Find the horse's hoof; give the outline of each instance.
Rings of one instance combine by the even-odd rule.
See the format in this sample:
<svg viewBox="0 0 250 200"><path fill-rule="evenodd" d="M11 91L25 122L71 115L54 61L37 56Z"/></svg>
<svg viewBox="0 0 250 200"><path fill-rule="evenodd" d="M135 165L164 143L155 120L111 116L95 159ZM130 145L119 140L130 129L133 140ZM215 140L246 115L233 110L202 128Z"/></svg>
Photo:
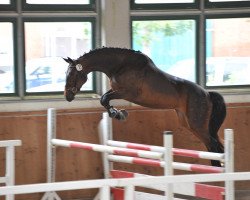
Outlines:
<svg viewBox="0 0 250 200"><path fill-rule="evenodd" d="M129 117L128 116L128 112L125 110L120 110L120 111L125 118Z"/></svg>
<svg viewBox="0 0 250 200"><path fill-rule="evenodd" d="M116 119L120 120L121 121L125 121L128 115L128 112L124 110L119 110L118 115L117 114Z"/></svg>
<svg viewBox="0 0 250 200"><path fill-rule="evenodd" d="M111 118L115 118L118 114L118 110L112 107L108 110L109 115Z"/></svg>

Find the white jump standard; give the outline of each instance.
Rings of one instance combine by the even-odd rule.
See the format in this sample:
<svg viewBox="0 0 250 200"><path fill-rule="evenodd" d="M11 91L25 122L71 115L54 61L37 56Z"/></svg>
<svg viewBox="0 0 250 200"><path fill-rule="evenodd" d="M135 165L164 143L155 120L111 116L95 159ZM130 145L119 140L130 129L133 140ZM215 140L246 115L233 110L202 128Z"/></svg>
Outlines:
<svg viewBox="0 0 250 200"><path fill-rule="evenodd" d="M5 148L6 161L5 168L5 175L4 177L0 177L0 184L4 184L7 186L11 186L15 185L15 147L17 146L21 146L22 143L21 140L6 140L4 141L0 141L0 148ZM12 194L8 195L6 195L6 200L14 200L14 195Z"/></svg>

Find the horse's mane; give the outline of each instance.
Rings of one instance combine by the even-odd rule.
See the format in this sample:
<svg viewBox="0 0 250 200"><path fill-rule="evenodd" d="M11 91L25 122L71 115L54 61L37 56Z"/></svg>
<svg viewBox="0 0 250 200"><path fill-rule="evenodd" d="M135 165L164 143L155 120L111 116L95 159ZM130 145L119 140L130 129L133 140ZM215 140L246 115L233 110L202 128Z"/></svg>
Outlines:
<svg viewBox="0 0 250 200"><path fill-rule="evenodd" d="M135 54L143 54L139 51L138 51L131 49L124 48L112 47L103 47L95 49L88 51L90 52L85 53L77 59L82 59L80 58L91 56L91 55L105 52L112 53L117 53L126 54L130 53Z"/></svg>

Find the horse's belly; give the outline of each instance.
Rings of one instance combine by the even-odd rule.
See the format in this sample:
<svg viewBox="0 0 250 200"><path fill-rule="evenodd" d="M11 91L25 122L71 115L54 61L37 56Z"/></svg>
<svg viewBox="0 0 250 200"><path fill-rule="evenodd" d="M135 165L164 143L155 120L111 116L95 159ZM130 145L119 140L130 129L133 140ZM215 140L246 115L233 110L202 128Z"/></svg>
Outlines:
<svg viewBox="0 0 250 200"><path fill-rule="evenodd" d="M128 100L132 102L145 107L163 109L175 109L179 107L179 99L176 97L167 95L155 94L152 94L148 95L143 95L139 96L133 100Z"/></svg>

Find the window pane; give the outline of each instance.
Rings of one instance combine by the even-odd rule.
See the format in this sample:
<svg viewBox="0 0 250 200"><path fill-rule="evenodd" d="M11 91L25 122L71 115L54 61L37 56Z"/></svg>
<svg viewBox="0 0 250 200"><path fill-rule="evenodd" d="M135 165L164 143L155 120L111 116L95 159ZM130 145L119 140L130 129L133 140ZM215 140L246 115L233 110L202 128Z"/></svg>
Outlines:
<svg viewBox="0 0 250 200"><path fill-rule="evenodd" d="M195 68L195 20L156 20L154 21L132 21L133 37L133 49L141 51L149 56L153 60L157 67L164 71L173 75L187 79L192 81L196 81Z"/></svg>
<svg viewBox="0 0 250 200"><path fill-rule="evenodd" d="M0 0L0 4L10 4L10 0Z"/></svg>
<svg viewBox="0 0 250 200"><path fill-rule="evenodd" d="M250 1L250 0L208 0L211 2L226 2L239 1Z"/></svg>
<svg viewBox="0 0 250 200"><path fill-rule="evenodd" d="M194 3L194 0L135 0L135 3L140 4L153 4L162 3L160 4L165 3Z"/></svg>
<svg viewBox="0 0 250 200"><path fill-rule="evenodd" d="M0 49L0 93L13 93L14 91L14 64L13 45L13 24L8 22L0 22Z"/></svg>
<svg viewBox="0 0 250 200"><path fill-rule="evenodd" d="M89 4L89 0L69 0L71 1L67 0L27 0L26 3L31 4Z"/></svg>
<svg viewBox="0 0 250 200"><path fill-rule="evenodd" d="M75 59L82 55L84 52L89 51L92 47L92 37L91 22L25 22L25 38L26 78L26 92L39 92L62 91L64 90L65 82L65 75L68 65L62 58L65 57L70 57ZM93 75L91 74L88 81L82 89L87 90L92 90L93 88L92 83Z"/></svg>
<svg viewBox="0 0 250 200"><path fill-rule="evenodd" d="M238 85L246 85L250 84L249 73L250 75L250 37L249 39L250 31L250 18L229 18L227 19L209 19L205 22L207 23L206 28L206 52L207 56L206 63L206 85L209 86Z"/></svg>

